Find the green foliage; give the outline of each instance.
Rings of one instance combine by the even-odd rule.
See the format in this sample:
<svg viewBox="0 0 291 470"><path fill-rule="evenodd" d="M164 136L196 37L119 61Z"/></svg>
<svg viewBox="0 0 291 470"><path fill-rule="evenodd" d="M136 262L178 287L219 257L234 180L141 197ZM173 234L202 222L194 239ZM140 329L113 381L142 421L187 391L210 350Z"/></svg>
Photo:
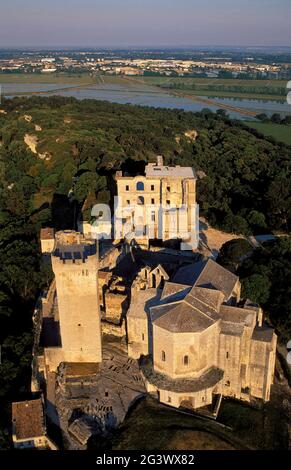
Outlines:
<svg viewBox="0 0 291 470"><path fill-rule="evenodd" d="M19 215L28 215L32 209L38 210L44 201L51 204L55 194L66 196L73 190L75 199L81 207L91 191L99 201L98 194L108 190L112 194L111 179L117 169L131 170L129 162L152 161L157 154L163 154L168 164L190 165L207 174L198 184L198 200L201 212L216 226L230 232L246 234L277 230L288 231L290 223L291 151L288 147L266 138L237 121L229 121L224 112L213 113L207 109L195 114L179 110L157 109L120 105L91 100L78 100L53 96L46 98L35 96L29 99L19 98L4 101L3 106L8 113L1 118L0 137L4 143L0 150L0 163L2 160L3 191L14 184L11 196L7 199L5 209ZM35 124L41 125L42 131L37 133L38 142L37 151L49 157L41 159L30 151L23 141L25 133L35 135ZM199 137L192 143L183 133L196 128ZM32 115L32 122L28 123L22 119L22 113Z"/></svg>
<svg viewBox="0 0 291 470"><path fill-rule="evenodd" d="M251 211L247 218L248 222L251 226L256 227L259 229L264 229L267 227L265 218L264 214L261 213L257 211L253 210L254 211Z"/></svg>
<svg viewBox="0 0 291 470"><path fill-rule="evenodd" d="M254 250L251 246L248 241L242 239L232 240L224 244L219 253L217 260L221 265L234 272L239 276L242 284L242 298L246 299L248 298L262 307L270 321L276 328L280 338L284 342L290 340L291 335L291 237L280 237L275 240L270 242L265 242L263 246Z"/></svg>
<svg viewBox="0 0 291 470"><path fill-rule="evenodd" d="M271 283L268 278L268 277L261 274L252 274L251 276L243 280L242 285L242 298L248 298L252 300L256 303L260 305L265 304L268 300L270 295L270 291Z"/></svg>
<svg viewBox="0 0 291 470"><path fill-rule="evenodd" d="M218 257L216 261L228 269L232 271L236 271L237 267L244 258L249 255L252 250L252 246L247 240L243 239L235 239L227 242L223 244L221 248Z"/></svg>

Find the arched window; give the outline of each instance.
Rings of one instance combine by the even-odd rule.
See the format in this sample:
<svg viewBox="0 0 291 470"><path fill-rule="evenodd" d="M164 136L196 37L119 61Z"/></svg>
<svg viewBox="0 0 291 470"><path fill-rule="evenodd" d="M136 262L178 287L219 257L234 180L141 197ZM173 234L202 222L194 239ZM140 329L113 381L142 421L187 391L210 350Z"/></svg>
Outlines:
<svg viewBox="0 0 291 470"><path fill-rule="evenodd" d="M188 366L189 362L189 356L187 355L186 354L183 358L183 362L184 366Z"/></svg>
<svg viewBox="0 0 291 470"><path fill-rule="evenodd" d="M166 356L165 351L162 351L162 361L165 362L166 360Z"/></svg>
<svg viewBox="0 0 291 470"><path fill-rule="evenodd" d="M136 189L136 190L140 191L144 191L144 183L142 182L137 182Z"/></svg>

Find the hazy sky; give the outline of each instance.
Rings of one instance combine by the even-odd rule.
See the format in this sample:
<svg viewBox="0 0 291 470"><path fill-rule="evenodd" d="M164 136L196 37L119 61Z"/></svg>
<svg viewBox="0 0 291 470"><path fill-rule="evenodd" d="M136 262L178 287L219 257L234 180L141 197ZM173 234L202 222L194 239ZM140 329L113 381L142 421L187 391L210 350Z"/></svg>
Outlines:
<svg viewBox="0 0 291 470"><path fill-rule="evenodd" d="M0 48L12 46L91 46L95 47L112 46L141 46L226 45L291 45L291 0L0 0Z"/></svg>

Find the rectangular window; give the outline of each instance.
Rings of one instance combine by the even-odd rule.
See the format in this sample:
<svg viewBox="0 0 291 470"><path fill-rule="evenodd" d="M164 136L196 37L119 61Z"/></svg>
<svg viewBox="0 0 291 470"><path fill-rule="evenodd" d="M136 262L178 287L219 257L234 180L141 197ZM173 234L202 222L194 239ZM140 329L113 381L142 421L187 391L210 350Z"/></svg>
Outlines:
<svg viewBox="0 0 291 470"><path fill-rule="evenodd" d="M144 333L142 333L142 341L144 341Z"/></svg>
<svg viewBox="0 0 291 470"><path fill-rule="evenodd" d="M171 189L170 186L167 186L167 190L169 193Z"/></svg>
<svg viewBox="0 0 291 470"><path fill-rule="evenodd" d="M151 200L151 204L155 204L155 199L153 197Z"/></svg>
<svg viewBox="0 0 291 470"><path fill-rule="evenodd" d="M151 215L151 221L154 222L155 222L155 212L152 212Z"/></svg>
<svg viewBox="0 0 291 470"><path fill-rule="evenodd" d="M226 352L226 357L228 360L229 356L229 352Z"/></svg>
<svg viewBox="0 0 291 470"><path fill-rule="evenodd" d="M127 204L130 205L130 200L127 200Z"/></svg>
<svg viewBox="0 0 291 470"><path fill-rule="evenodd" d="M154 191L154 185L151 185L151 191Z"/></svg>
<svg viewBox="0 0 291 470"><path fill-rule="evenodd" d="M185 355L183 358L183 364L186 366L190 365L189 364L189 359L188 355Z"/></svg>
<svg viewBox="0 0 291 470"><path fill-rule="evenodd" d="M172 397L168 396L168 403L171 403L171 398Z"/></svg>
<svg viewBox="0 0 291 470"><path fill-rule="evenodd" d="M129 185L126 185L126 191L129 191Z"/></svg>
<svg viewBox="0 0 291 470"><path fill-rule="evenodd" d="M170 205L170 200L168 200L166 201L167 205Z"/></svg>

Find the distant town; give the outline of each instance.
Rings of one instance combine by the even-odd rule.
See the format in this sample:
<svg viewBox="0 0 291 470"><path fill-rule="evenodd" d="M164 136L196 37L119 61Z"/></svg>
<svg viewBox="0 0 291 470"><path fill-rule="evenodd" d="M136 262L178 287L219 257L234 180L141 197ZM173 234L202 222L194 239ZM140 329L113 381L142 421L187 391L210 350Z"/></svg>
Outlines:
<svg viewBox="0 0 291 470"><path fill-rule="evenodd" d="M93 74L123 75L132 76L138 75L143 76L192 77L210 78L273 79L287 80L291 78L291 51L287 48L277 50L249 49L243 50L189 50L185 49L177 50L89 50L44 50L40 51L34 50L0 50L0 73L41 73L45 74L56 73L76 73L89 72Z"/></svg>

